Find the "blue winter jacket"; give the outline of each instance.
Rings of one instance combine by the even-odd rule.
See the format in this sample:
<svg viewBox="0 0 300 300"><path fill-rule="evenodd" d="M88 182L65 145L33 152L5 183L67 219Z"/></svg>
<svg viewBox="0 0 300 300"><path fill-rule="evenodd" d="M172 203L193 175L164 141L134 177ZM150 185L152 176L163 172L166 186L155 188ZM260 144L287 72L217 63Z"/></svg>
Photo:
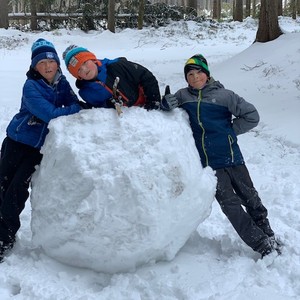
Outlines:
<svg viewBox="0 0 300 300"><path fill-rule="evenodd" d="M7 128L7 136L15 141L29 145L40 150L43 144L48 131L47 127L50 120L60 116L73 114L79 112L80 108L78 99L65 77L60 70L57 72L55 81L51 85L36 71L30 68L30 69L27 73L27 79L24 85L20 110L12 119Z"/></svg>
<svg viewBox="0 0 300 300"><path fill-rule="evenodd" d="M178 100L178 105L184 109L188 114L196 146L200 156L203 167L209 166L213 169L217 169L244 164L244 160L237 142L237 135L244 133L255 127L259 121L259 115L255 107L230 90L225 89L221 83L211 78L209 82L200 90L189 87L179 90L175 95Z"/></svg>

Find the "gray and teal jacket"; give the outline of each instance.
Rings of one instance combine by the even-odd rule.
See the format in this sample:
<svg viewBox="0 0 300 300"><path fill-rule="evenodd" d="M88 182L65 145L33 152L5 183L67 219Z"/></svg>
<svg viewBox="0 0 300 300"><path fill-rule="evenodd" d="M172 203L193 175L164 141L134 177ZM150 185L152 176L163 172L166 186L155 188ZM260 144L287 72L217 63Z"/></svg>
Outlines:
<svg viewBox="0 0 300 300"><path fill-rule="evenodd" d="M188 113L191 127L195 141L196 146L200 156L203 167L209 166L213 169L217 169L244 164L244 160L237 142L237 135L242 134L257 126L259 119L259 115L255 107L230 90L225 89L221 83L211 78L207 84L200 90L189 87L178 90L175 95L178 100L178 106L182 108Z"/></svg>

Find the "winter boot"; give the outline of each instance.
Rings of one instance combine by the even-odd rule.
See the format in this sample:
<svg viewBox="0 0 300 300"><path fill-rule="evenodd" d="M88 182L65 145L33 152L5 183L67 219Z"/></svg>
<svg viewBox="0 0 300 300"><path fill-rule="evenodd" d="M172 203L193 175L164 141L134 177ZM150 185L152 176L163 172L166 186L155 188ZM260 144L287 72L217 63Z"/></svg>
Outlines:
<svg viewBox="0 0 300 300"><path fill-rule="evenodd" d="M270 242L272 246L277 252L280 256L282 253L282 249L284 245L283 242L277 237L273 236L269 238L270 240Z"/></svg>

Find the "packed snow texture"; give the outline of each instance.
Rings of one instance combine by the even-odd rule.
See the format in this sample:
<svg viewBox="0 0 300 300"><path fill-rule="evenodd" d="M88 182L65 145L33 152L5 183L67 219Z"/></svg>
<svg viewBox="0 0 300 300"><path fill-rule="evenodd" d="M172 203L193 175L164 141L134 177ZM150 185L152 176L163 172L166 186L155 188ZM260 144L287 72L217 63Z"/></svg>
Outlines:
<svg viewBox="0 0 300 300"><path fill-rule="evenodd" d="M201 223L209 216L214 197L216 180L210 168L202 169L186 114L178 109L171 113L158 111L147 111L141 108L123 108L124 114L119 117L114 109L95 109L82 111L76 115L51 120L49 133L42 151L44 156L41 164L33 179L33 185L31 197L33 243L43 248L48 255L70 265L111 273L135 270L136 266L160 260L171 260Z"/></svg>

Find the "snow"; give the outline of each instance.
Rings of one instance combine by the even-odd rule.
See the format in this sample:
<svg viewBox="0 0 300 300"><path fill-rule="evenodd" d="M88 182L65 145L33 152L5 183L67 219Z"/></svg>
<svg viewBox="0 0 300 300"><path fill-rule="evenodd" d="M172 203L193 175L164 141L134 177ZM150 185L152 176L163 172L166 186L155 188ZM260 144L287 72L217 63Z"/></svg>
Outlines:
<svg viewBox="0 0 300 300"><path fill-rule="evenodd" d="M192 135L187 116L181 109L168 114L161 111L148 111L138 107L129 108L124 107L122 117L118 116L115 110L102 109L84 110L77 114L52 120L49 125L50 130L43 148L43 160L33 179L31 198L33 243L35 247L42 247L48 255L70 265L88 268L99 272L112 273L133 271L136 267L151 262L166 260L172 260L201 222L209 216L217 182L211 168L202 169Z"/></svg>
<svg viewBox="0 0 300 300"><path fill-rule="evenodd" d="M35 247L32 241L31 224L31 206L29 200L21 216L22 227L18 233L18 240L12 252L0 266L0 299L56 299L93 299L194 300L219 299L223 300L242 299L259 299L283 300L300 298L300 220L299 131L300 84L300 21L280 17L280 24L285 34L272 42L261 44L254 43L258 23L249 18L244 22L223 23L210 29L207 24L199 25L192 22L171 24L167 28L135 30L128 29L113 34L109 32L91 32L87 34L77 30L73 31L61 30L39 33L25 33L12 29L0 31L0 73L1 79L0 138L4 138L7 124L19 108L22 88L30 61L30 46L37 38L42 37L53 41L60 55L70 43L86 47L97 54L99 58L124 56L149 68L157 76L162 94L168 83L174 92L186 85L183 74L183 65L187 58L199 52L207 58L212 76L259 108L261 120L257 128L239 137L239 144L254 183L269 213L271 224L276 233L286 243L283 252L270 266L241 241L216 202L212 202L212 213L198 227L171 261L151 261L131 272L106 273L64 264L48 256L41 247ZM74 80L62 64L62 69L76 91ZM130 122L125 113L135 114L125 110L123 119ZM148 139L142 139L141 144L146 148ZM190 143L188 135L181 144ZM148 112L150 116L156 116L156 112ZM166 152L173 153L173 149L167 148ZM137 122L134 116L131 122ZM174 234L180 229L174 228ZM159 126L154 122L153 127Z"/></svg>

